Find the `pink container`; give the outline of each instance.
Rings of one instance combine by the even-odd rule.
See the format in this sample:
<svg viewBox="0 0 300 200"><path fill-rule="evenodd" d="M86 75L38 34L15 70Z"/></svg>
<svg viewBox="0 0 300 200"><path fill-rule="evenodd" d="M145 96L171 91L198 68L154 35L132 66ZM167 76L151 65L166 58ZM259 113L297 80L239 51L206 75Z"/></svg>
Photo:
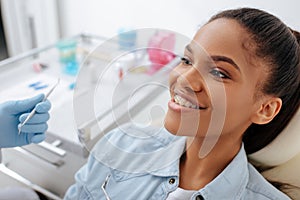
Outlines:
<svg viewBox="0 0 300 200"><path fill-rule="evenodd" d="M175 34L170 32L157 32L150 40L148 46L148 50L149 60L151 61L152 65L147 73L151 75L152 74L159 70L175 58L175 56L173 52L175 45Z"/></svg>

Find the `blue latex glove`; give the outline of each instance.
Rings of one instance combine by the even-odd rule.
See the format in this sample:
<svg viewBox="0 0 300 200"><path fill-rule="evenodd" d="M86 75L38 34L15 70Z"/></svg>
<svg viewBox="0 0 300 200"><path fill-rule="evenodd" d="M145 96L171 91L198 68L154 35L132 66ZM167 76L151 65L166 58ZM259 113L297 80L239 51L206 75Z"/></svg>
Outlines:
<svg viewBox="0 0 300 200"><path fill-rule="evenodd" d="M49 115L48 111L50 110L51 106L50 102L47 100L44 102L40 102L44 99L44 94L40 94L32 98L16 101L10 101L0 104L0 148L5 147L11 147L20 146L32 143L39 143L45 139L45 132L48 127L47 122L49 119ZM26 118L34 107L36 107L36 112L34 116L21 128L21 132L22 133L18 134L18 127Z"/></svg>

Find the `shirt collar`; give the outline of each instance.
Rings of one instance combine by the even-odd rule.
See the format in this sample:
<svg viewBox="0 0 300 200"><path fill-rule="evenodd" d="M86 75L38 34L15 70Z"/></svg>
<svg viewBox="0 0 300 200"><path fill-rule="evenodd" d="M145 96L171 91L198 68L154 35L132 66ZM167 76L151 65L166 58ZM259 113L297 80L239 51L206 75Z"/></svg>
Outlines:
<svg viewBox="0 0 300 200"><path fill-rule="evenodd" d="M245 189L249 179L248 164L247 158L243 144L238 153L225 169L213 180L207 185L192 196L196 196L200 194L206 199L224 199L225 196L227 200L228 199L240 199ZM180 159L179 159L167 167L158 171L151 172L151 174L158 176L167 177L175 176L179 177L179 165ZM185 145L183 145L181 151L176 152L181 154L185 151Z"/></svg>
<svg viewBox="0 0 300 200"><path fill-rule="evenodd" d="M200 194L206 199L241 199L242 194L245 189L249 179L248 164L247 158L243 144L241 148L235 157L225 169L211 182L203 188L199 190L195 196Z"/></svg>

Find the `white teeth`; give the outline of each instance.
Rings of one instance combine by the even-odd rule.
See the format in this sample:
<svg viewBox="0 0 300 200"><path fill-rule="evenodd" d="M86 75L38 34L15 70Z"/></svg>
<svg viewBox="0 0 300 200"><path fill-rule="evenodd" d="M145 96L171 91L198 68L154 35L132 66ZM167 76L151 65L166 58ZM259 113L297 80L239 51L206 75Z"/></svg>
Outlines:
<svg viewBox="0 0 300 200"><path fill-rule="evenodd" d="M195 109L199 109L200 108L196 105L192 103L186 99L178 95L175 95L174 97L174 101L178 104L182 106Z"/></svg>

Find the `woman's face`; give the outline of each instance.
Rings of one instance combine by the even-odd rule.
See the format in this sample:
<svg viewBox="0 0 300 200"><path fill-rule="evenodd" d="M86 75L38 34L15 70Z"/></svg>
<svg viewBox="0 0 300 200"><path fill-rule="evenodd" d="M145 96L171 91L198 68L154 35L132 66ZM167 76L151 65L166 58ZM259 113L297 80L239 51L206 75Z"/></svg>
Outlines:
<svg viewBox="0 0 300 200"><path fill-rule="evenodd" d="M266 78L266 72L264 67L259 63L254 54L254 47L246 30L235 21L221 18L213 21L203 26L196 34L192 42L186 46L182 62L171 72L169 81L171 98L168 105L168 110L165 120L165 128L174 134L179 135L202 137L215 136L225 136L241 137L243 133L252 122L252 118L261 105L261 101L254 96L258 93L258 87Z"/></svg>

